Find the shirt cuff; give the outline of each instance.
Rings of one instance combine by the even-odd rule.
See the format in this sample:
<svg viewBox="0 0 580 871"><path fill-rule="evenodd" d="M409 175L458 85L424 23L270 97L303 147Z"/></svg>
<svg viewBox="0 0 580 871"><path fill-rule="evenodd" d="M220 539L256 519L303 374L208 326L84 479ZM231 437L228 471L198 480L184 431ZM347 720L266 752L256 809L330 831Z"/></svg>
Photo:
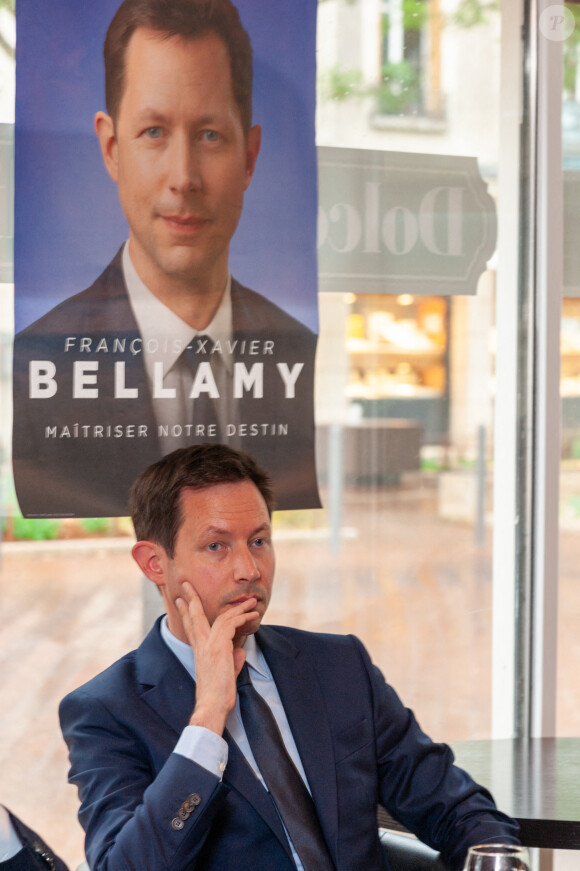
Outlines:
<svg viewBox="0 0 580 871"><path fill-rule="evenodd" d="M174 749L175 752L194 762L213 774L221 781L228 759L228 746L225 740L214 732L202 726L188 725L184 729Z"/></svg>
<svg viewBox="0 0 580 871"><path fill-rule="evenodd" d="M0 861L4 862L14 857L22 848L22 844L11 823L8 813L4 807L0 805Z"/></svg>

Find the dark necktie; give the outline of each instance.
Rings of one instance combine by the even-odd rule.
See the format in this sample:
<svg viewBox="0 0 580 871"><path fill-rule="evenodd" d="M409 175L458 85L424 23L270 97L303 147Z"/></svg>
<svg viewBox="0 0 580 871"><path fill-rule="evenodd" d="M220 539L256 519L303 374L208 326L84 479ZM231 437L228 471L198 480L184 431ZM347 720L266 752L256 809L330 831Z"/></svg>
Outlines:
<svg viewBox="0 0 580 871"><path fill-rule="evenodd" d="M294 847L306 871L330 871L334 868L320 825L314 803L299 773L286 750L277 724L269 707L252 685L246 663L238 676L238 691L242 720L251 749L261 774L274 801Z"/></svg>
<svg viewBox="0 0 580 871"><path fill-rule="evenodd" d="M215 429L210 431L216 433L211 439L218 443L221 439L221 434L216 404L219 400L213 399L207 391L202 391L193 401L193 417L186 422L193 424L192 436L194 440L198 434L197 426L204 426L203 435L204 441L208 436L208 428L213 425ZM199 363L203 361L211 362L212 370L218 365L222 365L218 354L210 355L206 353L197 353L197 349L211 347L212 341L207 335L197 335L192 339L191 346L186 348L181 355L195 378Z"/></svg>

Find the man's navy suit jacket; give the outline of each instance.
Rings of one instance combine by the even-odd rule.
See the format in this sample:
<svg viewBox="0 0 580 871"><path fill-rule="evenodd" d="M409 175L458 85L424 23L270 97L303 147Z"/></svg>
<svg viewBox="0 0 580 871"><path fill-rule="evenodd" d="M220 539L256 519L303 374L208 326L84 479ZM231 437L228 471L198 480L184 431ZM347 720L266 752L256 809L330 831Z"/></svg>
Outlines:
<svg viewBox="0 0 580 871"><path fill-rule="evenodd" d="M17 496L23 516L127 516L127 501L131 484L142 470L161 457L162 452L145 368L139 330L131 307L123 275L120 252L90 288L66 300L16 336L14 346L13 395L14 399L13 466ZM242 436L238 425L234 446L250 452L273 476L277 506L281 509L320 507L315 470L314 421L314 365L317 335L264 297L233 280L231 289L234 349L233 360L245 363L248 370L256 363L263 363L263 397L248 392L238 404L239 424L247 428ZM54 363L57 392L52 396L29 398L29 362L34 360ZM73 398L73 362L98 365L95 398ZM304 364L295 384L295 396L287 398L277 363L285 363L291 371L296 364ZM139 391L136 398L115 398L115 362L125 362L125 385ZM119 427L122 433L133 432L132 437L107 435L107 427ZM259 352L268 342L274 353L250 354L251 341ZM79 351L80 339L91 339L90 351ZM277 434L280 425L288 425L287 435L271 434L272 424ZM75 337L75 348L66 351L66 339ZM204 435L190 438L191 443L212 440ZM138 437L138 427L145 427L147 437ZM102 427L103 437L95 437L95 427Z"/></svg>
<svg viewBox="0 0 580 871"><path fill-rule="evenodd" d="M86 855L92 871L120 871L127 868L214 871L291 871L294 867L285 835L272 802L235 743L226 735L230 753L222 782L198 764L171 752L195 705L195 683L162 640L158 623L139 647L62 701L60 709L61 725L71 758L70 781L78 787L81 804L79 819L86 832ZM362 644L352 636L321 635L283 627L262 627L256 637L272 672L293 733L333 861L339 871L373 871L386 868L378 838L376 816L378 803L427 843L441 852L452 868L458 867L469 845L492 840L517 841L517 824L497 811L489 794L453 763L449 747L431 742L370 660ZM171 825L190 796L197 802L180 829Z"/></svg>

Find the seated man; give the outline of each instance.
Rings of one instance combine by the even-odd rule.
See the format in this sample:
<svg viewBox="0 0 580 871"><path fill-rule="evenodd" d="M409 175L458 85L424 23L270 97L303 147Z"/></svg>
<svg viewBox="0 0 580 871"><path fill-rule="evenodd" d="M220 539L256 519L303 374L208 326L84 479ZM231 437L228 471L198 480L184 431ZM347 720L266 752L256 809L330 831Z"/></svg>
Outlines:
<svg viewBox="0 0 580 871"><path fill-rule="evenodd" d="M67 867L51 850L38 835L26 826L5 808L0 804L0 871L67 871Z"/></svg>
<svg viewBox="0 0 580 871"><path fill-rule="evenodd" d="M303 871L372 871L386 868L375 821L378 803L426 843L440 851L451 868L460 869L469 845L489 841L517 843L518 824L498 811L490 795L454 764L450 748L433 742L421 731L412 712L405 708L355 637L312 633L281 626L261 626L271 594L275 562L270 523L272 500L269 478L250 456L223 445L200 445L177 450L146 469L132 487L130 503L137 539L132 555L145 575L159 587L167 611L139 647L64 699L60 707L61 724L71 759L70 781L78 786L81 801L80 820L86 832L86 855L92 871L120 869L170 869Z"/></svg>

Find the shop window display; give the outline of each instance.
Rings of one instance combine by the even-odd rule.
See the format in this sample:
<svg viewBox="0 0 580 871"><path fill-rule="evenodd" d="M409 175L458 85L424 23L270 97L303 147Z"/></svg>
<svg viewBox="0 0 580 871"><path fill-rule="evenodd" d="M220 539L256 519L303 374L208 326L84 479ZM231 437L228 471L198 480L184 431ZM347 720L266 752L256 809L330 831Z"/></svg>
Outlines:
<svg viewBox="0 0 580 871"><path fill-rule="evenodd" d="M399 417L419 420L423 424L426 439L442 440L447 432L448 376L448 303L444 297L417 297L407 294L396 296L377 294L352 294L350 298L351 305L347 320L347 349L349 357L349 382L346 388L347 396L362 417Z"/></svg>

